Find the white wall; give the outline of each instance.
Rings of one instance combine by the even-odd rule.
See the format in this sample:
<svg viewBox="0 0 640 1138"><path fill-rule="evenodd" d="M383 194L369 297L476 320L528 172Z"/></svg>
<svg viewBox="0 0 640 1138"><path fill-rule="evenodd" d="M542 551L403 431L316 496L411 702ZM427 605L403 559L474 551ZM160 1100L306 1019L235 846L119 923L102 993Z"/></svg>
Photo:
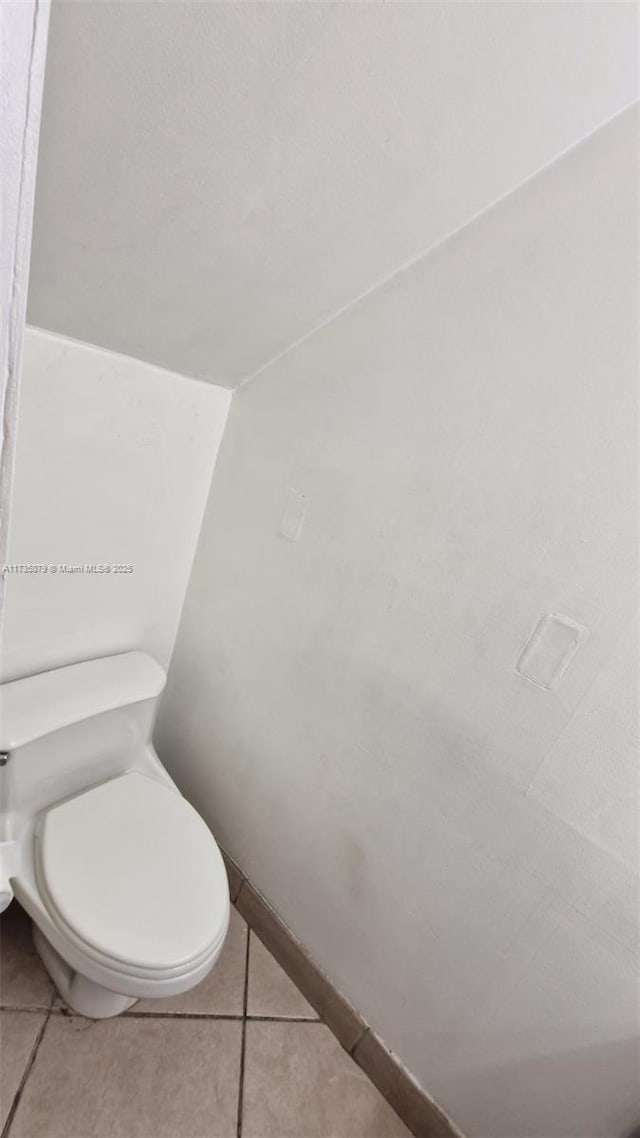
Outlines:
<svg viewBox="0 0 640 1138"><path fill-rule="evenodd" d="M636 721L634 655L627 656L636 606L635 394L637 326L637 116L629 111L449 241L291 352L235 397L202 531L159 725L159 751L223 843L363 1014L462 1128L475 1138L620 1138L637 1118L637 777L630 755ZM515 670L532 630L548 612L568 617L587 630L563 678L548 691ZM531 666L543 669L548 636Z"/></svg>
<svg viewBox="0 0 640 1138"><path fill-rule="evenodd" d="M637 98L638 7L634 2L488 2L296 3L92 2L58 1L53 5L41 144L29 310L30 323L232 387L352 299L472 217Z"/></svg>
<svg viewBox="0 0 640 1138"><path fill-rule="evenodd" d="M8 562L46 565L133 564L133 572L104 574L32 573L8 574L1 675L7 679L78 660L138 647L150 651L166 668L171 653L207 495L230 401L229 391L178 376L146 364L30 328L26 331Z"/></svg>
<svg viewBox="0 0 640 1138"><path fill-rule="evenodd" d="M49 0L24 0L18 3L7 0L0 6L0 222L0 569L6 558L16 433L19 377L26 306L38 142L49 14ZM0 638L4 603L4 579L0 576Z"/></svg>

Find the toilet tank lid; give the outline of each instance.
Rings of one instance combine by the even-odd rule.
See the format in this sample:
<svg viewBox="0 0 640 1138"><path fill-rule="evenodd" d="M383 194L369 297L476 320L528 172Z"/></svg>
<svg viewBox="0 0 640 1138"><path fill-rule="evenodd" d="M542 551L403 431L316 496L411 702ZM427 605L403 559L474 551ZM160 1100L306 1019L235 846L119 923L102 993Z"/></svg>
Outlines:
<svg viewBox="0 0 640 1138"><path fill-rule="evenodd" d="M0 685L0 751L10 751L71 724L120 707L157 697L165 685L166 677L164 669L149 655L139 650L74 664L19 679Z"/></svg>

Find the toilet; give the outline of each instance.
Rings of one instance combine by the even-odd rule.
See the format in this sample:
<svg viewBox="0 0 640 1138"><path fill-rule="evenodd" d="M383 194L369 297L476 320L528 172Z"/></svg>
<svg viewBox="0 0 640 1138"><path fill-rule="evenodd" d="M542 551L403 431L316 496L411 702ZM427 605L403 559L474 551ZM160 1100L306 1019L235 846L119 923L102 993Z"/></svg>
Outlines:
<svg viewBox="0 0 640 1138"><path fill-rule="evenodd" d="M61 997L75 1011L95 1019L118 1015L140 999L176 996L200 982L213 967L223 947L230 916L229 888L223 859L208 826L177 789L154 750L151 739L157 703L166 679L163 669L146 653L134 651L59 668L0 685L0 912L15 897L31 917L35 946Z"/></svg>

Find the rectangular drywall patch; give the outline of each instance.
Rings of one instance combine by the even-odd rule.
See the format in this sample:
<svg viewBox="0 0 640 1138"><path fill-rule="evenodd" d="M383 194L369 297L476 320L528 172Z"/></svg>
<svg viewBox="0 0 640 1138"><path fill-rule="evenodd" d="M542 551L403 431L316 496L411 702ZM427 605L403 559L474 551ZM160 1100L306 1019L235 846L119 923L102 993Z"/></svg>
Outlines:
<svg viewBox="0 0 640 1138"><path fill-rule="evenodd" d="M279 535L292 542L298 539L303 525L306 509L306 501L305 496L291 488L288 493L287 500L280 524Z"/></svg>
<svg viewBox="0 0 640 1138"><path fill-rule="evenodd" d="M587 629L567 617L550 613L541 618L528 641L516 666L516 671L535 684L545 689L550 690L558 685L570 664L580 643L587 634Z"/></svg>

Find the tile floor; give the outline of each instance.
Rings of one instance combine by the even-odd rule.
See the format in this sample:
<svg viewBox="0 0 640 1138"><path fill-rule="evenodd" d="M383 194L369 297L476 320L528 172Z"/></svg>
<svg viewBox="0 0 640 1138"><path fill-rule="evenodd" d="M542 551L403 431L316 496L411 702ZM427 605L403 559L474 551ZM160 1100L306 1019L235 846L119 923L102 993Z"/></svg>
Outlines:
<svg viewBox="0 0 640 1138"><path fill-rule="evenodd" d="M209 977L197 988L174 999L141 1001L121 1018L95 1022L69 1013L57 997L32 947L28 920L15 901L0 919L0 1138L409 1138L409 1132L335 1038L235 910L223 954Z"/></svg>

